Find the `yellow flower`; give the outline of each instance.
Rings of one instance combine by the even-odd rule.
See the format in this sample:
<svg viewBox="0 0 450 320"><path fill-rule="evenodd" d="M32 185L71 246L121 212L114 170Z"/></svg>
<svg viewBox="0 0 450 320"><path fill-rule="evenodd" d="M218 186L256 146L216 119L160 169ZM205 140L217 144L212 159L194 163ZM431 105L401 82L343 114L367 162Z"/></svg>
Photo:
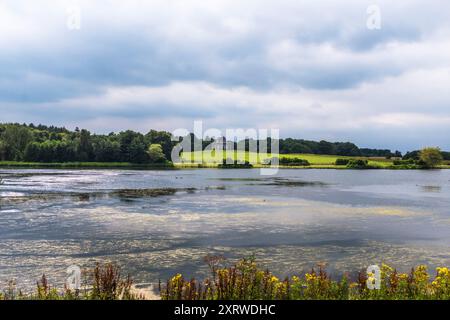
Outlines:
<svg viewBox="0 0 450 320"><path fill-rule="evenodd" d="M408 274L402 273L403 274L399 274L398 277L400 280L408 280L409 276Z"/></svg>
<svg viewBox="0 0 450 320"><path fill-rule="evenodd" d="M177 280L181 279L182 275L180 274L175 275L172 279L172 281L179 281Z"/></svg>
<svg viewBox="0 0 450 320"><path fill-rule="evenodd" d="M311 274L307 273L305 275L306 280L309 281L313 281L317 278L315 274Z"/></svg>
<svg viewBox="0 0 450 320"><path fill-rule="evenodd" d="M444 267L438 267L437 270L438 275L443 276L449 276L450 274L450 270L448 268Z"/></svg>
<svg viewBox="0 0 450 320"><path fill-rule="evenodd" d="M279 280L277 277L273 276L270 278L271 283L272 282L278 282Z"/></svg>
<svg viewBox="0 0 450 320"><path fill-rule="evenodd" d="M381 270L383 272L389 274L387 273L392 273L394 270L395 269L386 264L382 263Z"/></svg>

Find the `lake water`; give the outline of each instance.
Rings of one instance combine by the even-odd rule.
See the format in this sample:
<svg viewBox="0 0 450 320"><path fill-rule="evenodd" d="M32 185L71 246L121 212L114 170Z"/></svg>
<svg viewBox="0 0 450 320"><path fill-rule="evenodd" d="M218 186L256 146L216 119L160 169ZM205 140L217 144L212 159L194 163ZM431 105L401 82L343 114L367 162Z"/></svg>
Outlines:
<svg viewBox="0 0 450 320"><path fill-rule="evenodd" d="M74 264L90 268L98 261L113 261L119 264L144 287L179 272L189 276L202 277L208 272L202 258L208 254L221 254L231 261L254 254L259 262L281 276L305 271L324 261L333 274L357 271L385 261L403 271L423 262L433 267L450 264L450 171L326 170L282 170L274 177L263 177L258 170L200 170L146 171L96 170L0 170L3 183L0 187L0 283L3 287L7 280L15 279L20 287L31 287L44 272L52 284L63 286L66 268ZM148 189L174 188L155 197ZM139 194L136 189L148 190Z"/></svg>

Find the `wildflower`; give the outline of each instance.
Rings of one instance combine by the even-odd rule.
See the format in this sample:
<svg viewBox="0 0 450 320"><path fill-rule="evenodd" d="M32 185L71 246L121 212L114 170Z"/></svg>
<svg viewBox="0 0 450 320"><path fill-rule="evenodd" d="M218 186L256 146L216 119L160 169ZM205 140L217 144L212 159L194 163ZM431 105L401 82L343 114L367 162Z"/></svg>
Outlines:
<svg viewBox="0 0 450 320"><path fill-rule="evenodd" d="M408 274L402 273L398 275L398 277L400 281L404 281L408 280L409 276Z"/></svg>
<svg viewBox="0 0 450 320"><path fill-rule="evenodd" d="M415 269L413 273L415 281L420 284L420 283L425 284L428 282L429 276L427 271L427 267L423 265L420 265Z"/></svg>
<svg viewBox="0 0 450 320"><path fill-rule="evenodd" d="M174 276L171 280L173 282L178 282L182 277L182 275L180 274L178 274Z"/></svg>
<svg viewBox="0 0 450 320"><path fill-rule="evenodd" d="M270 278L271 283L272 282L278 282L279 280L277 277L273 276Z"/></svg>
<svg viewBox="0 0 450 320"><path fill-rule="evenodd" d="M306 273L305 276L307 282L316 280L317 276L313 273L309 274L311 273Z"/></svg>
<svg viewBox="0 0 450 320"><path fill-rule="evenodd" d="M394 272L394 268L393 268L388 265L384 263L382 263L381 270L382 272L386 274L390 274L390 273Z"/></svg>
<svg viewBox="0 0 450 320"><path fill-rule="evenodd" d="M438 267L437 270L438 275L443 276L441 277L446 277L450 275L450 270L448 268L444 267Z"/></svg>

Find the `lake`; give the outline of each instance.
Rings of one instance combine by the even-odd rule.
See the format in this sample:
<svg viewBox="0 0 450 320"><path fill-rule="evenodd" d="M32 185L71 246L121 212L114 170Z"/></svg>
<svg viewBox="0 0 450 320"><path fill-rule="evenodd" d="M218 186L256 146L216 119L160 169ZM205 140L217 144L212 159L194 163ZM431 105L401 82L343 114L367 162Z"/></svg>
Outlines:
<svg viewBox="0 0 450 320"><path fill-rule="evenodd" d="M149 286L176 273L182 273L187 276L203 277L208 271L203 259L208 254L224 255L230 262L253 254L261 264L281 276L307 271L323 261L332 274L339 275L343 272L356 272L370 265L385 262L403 271L417 264L425 263L432 267L450 264L450 170L412 171L366 170L282 170L274 177L259 176L259 169L226 170L208 169L153 171L107 170L4 170L0 171L3 183L0 187L0 283L4 286L9 279L16 279L19 287L31 287L44 272L51 283L62 287L67 267L74 264L84 267L93 267L96 261L112 261L118 263L142 286Z"/></svg>

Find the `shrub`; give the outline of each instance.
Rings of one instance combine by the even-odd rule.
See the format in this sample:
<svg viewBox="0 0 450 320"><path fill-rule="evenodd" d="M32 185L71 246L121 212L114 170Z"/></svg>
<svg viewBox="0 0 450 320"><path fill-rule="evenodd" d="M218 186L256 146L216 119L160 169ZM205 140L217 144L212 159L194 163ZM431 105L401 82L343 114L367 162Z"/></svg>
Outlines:
<svg viewBox="0 0 450 320"><path fill-rule="evenodd" d="M368 164L368 160L358 159L350 159L348 163L347 164L347 168L354 169L366 169L373 168Z"/></svg>
<svg viewBox="0 0 450 320"><path fill-rule="evenodd" d="M393 165L399 166L402 165L411 165L415 164L415 163L414 159L409 159L405 160L395 160L393 161Z"/></svg>
<svg viewBox="0 0 450 320"><path fill-rule="evenodd" d="M264 165L269 165L277 163L279 164L280 163L280 159L277 157L271 157L273 158L268 158L263 160L262 163Z"/></svg>
<svg viewBox="0 0 450 320"><path fill-rule="evenodd" d="M348 164L350 160L351 159L346 159L338 158L340 159L336 159L335 164L336 165L342 165L344 166Z"/></svg>
<svg viewBox="0 0 450 320"><path fill-rule="evenodd" d="M244 163L240 163L236 160L233 161L232 164L226 163L230 160L226 159L228 160L223 160L223 163L218 165L218 168L225 169L240 169L253 168L253 165L246 161Z"/></svg>
<svg viewBox="0 0 450 320"><path fill-rule="evenodd" d="M290 158L282 157L284 158L280 158L279 163L280 165L291 166L310 166L310 164L308 160L297 158Z"/></svg>
<svg viewBox="0 0 450 320"><path fill-rule="evenodd" d="M436 148L429 147L421 150L419 154L420 157L420 161L425 165L423 165L424 167L433 168L439 165L443 160L443 156L440 149Z"/></svg>

